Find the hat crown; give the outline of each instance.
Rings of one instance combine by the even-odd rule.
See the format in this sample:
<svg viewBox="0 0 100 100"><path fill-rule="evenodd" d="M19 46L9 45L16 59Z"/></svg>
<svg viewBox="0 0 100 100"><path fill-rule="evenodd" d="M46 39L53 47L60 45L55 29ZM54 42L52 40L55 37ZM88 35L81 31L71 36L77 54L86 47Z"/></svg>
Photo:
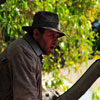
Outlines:
<svg viewBox="0 0 100 100"><path fill-rule="evenodd" d="M37 23L48 22L46 23L50 22L55 23L59 23L59 20L58 15L50 12L45 11L41 11L41 12L36 13L33 19L33 23Z"/></svg>

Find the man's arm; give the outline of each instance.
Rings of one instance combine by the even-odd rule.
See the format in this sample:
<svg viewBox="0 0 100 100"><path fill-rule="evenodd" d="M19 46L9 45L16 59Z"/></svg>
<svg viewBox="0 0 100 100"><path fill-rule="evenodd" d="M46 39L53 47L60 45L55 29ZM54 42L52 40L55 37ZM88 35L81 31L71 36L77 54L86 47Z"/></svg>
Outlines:
<svg viewBox="0 0 100 100"><path fill-rule="evenodd" d="M11 62L12 73L13 77L12 77L13 93L13 100L38 100L39 92L38 94L37 83L36 75L37 71L36 60L33 55L32 57L29 53L30 52L26 52L23 50L24 51L20 51L20 53L18 53L12 58L10 64Z"/></svg>

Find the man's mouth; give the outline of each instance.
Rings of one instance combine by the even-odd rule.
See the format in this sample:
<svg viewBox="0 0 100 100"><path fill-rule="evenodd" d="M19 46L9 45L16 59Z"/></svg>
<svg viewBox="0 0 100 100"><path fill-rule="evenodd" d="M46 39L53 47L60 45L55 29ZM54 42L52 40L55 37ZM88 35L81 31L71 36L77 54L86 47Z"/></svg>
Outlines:
<svg viewBox="0 0 100 100"><path fill-rule="evenodd" d="M55 47L56 46L51 46L50 48L50 52L53 52Z"/></svg>
<svg viewBox="0 0 100 100"><path fill-rule="evenodd" d="M51 45L50 49L54 49L53 45L52 47Z"/></svg>

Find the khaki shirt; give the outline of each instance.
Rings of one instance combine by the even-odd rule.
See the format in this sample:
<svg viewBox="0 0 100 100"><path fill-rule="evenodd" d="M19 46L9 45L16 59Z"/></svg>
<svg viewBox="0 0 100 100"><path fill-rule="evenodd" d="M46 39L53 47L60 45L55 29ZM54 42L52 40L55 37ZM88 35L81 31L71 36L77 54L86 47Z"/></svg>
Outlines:
<svg viewBox="0 0 100 100"><path fill-rule="evenodd" d="M32 38L32 37L27 34L21 39L16 40L9 45L4 52L0 54L0 100L42 100L41 85L41 67L42 65L39 57L42 55L42 51Z"/></svg>

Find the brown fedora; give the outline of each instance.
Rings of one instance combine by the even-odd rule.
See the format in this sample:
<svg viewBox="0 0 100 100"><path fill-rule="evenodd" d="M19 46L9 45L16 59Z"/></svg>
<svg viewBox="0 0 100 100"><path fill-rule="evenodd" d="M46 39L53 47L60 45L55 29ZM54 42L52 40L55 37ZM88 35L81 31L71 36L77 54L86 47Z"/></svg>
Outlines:
<svg viewBox="0 0 100 100"><path fill-rule="evenodd" d="M64 33L60 31L60 27L58 15L54 13L46 11L39 11L41 12L37 12L34 17L33 20L32 26L23 26L22 28L23 30L28 32L34 29L35 28L40 28L49 29L53 31L57 32L61 35L59 36L65 36L65 34Z"/></svg>

